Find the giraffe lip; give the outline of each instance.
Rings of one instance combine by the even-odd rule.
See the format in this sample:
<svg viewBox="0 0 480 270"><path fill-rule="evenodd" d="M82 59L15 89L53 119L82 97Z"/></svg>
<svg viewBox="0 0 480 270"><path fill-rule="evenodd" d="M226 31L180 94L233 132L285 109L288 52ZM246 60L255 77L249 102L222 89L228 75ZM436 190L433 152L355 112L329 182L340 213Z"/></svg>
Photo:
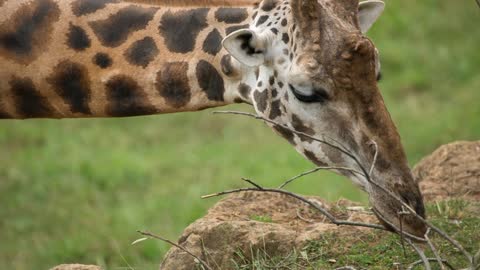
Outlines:
<svg viewBox="0 0 480 270"><path fill-rule="evenodd" d="M412 240L419 242L426 242L427 240L418 236L412 234L404 230L400 230L396 225L391 222L378 210L374 207L371 208L373 212L377 217L384 225L387 229L395 232L399 234L402 234Z"/></svg>

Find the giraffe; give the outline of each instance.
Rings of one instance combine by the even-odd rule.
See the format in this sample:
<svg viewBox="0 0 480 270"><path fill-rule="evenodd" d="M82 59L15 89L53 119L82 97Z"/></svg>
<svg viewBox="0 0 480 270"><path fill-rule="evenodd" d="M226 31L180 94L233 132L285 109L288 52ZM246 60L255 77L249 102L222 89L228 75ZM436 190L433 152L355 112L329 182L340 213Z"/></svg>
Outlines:
<svg viewBox="0 0 480 270"><path fill-rule="evenodd" d="M258 115L280 124L266 123L293 145L298 152L318 166L346 166L359 170L359 165L346 155L329 146L292 131L292 129L314 137L328 138L349 150L364 167L372 167L372 177L414 209L421 217L425 216L422 196L409 168L398 132L386 108L377 85L380 69L378 51L366 33L384 10L384 2L373 0L360 3L356 0L174 0L0 0L0 119L124 117L200 110L235 103L245 103L253 106ZM375 213L390 229L402 227L405 232L422 237L426 230L425 225L411 215L399 220L398 213L402 208L400 204L370 184L365 177L346 170L335 170L350 179L368 193Z"/></svg>

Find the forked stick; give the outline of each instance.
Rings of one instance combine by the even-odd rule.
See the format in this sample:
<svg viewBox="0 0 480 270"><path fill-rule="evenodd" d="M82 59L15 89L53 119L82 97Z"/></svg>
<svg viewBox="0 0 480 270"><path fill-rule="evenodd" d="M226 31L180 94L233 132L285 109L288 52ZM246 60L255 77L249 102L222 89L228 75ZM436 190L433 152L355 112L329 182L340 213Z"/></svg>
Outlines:
<svg viewBox="0 0 480 270"><path fill-rule="evenodd" d="M258 192L277 193L286 195L297 199L309 205L321 213L335 225L343 225L364 227L382 230L387 230L383 226L376 224L371 224L358 222L354 222L343 220L338 220L329 212L316 203L296 194L282 189L278 189L266 188L262 187L250 179L243 178L241 179L245 181L254 186L250 188L242 188L224 191L208 195L203 196L200 198L205 199L221 196L234 193L238 193L250 191Z"/></svg>

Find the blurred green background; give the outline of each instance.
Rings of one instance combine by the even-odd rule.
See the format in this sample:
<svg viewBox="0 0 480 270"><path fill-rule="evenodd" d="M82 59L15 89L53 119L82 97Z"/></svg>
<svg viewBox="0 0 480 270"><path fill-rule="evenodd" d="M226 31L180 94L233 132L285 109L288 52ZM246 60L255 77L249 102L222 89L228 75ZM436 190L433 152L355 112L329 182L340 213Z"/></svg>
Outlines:
<svg viewBox="0 0 480 270"><path fill-rule="evenodd" d="M168 246L158 241L147 241L135 246L129 244L138 237L135 230L146 229L175 240L187 225L203 215L218 199L201 201L201 195L245 185L238 178L248 176L267 186L277 186L282 180L313 167L261 122L234 116L213 116L209 110L203 112L128 119L4 121L0 123L0 269L47 269L55 264L72 262L95 263L113 269L131 266L135 269L157 269L162 257ZM456 140L478 140L480 136L480 10L473 1L404 0L388 1L385 13L369 34L381 52L383 78L380 85L388 107L398 127L412 165L440 145ZM347 180L330 173L323 173L308 177L292 186L291 191L322 196L330 200L345 198L365 202L367 198ZM230 109L249 110L248 106L237 106Z"/></svg>

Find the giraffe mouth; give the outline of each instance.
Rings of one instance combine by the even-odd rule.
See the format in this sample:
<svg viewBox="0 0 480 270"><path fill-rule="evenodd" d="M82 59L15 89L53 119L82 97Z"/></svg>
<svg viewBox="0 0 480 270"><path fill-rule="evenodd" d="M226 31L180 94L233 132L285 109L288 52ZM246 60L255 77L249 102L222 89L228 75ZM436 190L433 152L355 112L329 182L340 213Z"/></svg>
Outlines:
<svg viewBox="0 0 480 270"><path fill-rule="evenodd" d="M386 228L386 229L390 231L395 232L417 242L424 242L428 241L424 238L417 235L415 235L407 231L403 228L402 223L401 218L398 218L398 224L400 224L400 226L398 226L391 221L383 215L381 211L380 211L374 207L373 206L372 210L379 220ZM404 226L407 224L403 224Z"/></svg>

